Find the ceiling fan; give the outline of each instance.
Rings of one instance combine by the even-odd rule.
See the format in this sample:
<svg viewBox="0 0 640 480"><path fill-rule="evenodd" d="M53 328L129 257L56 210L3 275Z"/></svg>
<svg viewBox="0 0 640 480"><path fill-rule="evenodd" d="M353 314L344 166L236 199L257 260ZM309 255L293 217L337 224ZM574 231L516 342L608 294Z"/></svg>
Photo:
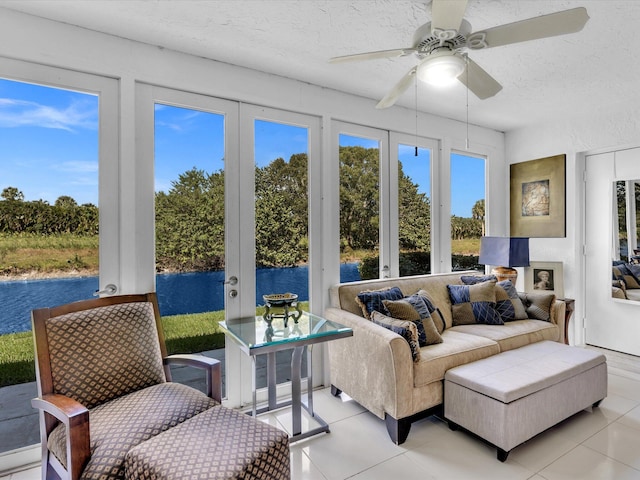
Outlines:
<svg viewBox="0 0 640 480"><path fill-rule="evenodd" d="M532 18L479 31L473 33L470 23L463 18L468 0L432 0L432 21L421 26L414 32L412 47L355 54L330 58L332 63L399 57L415 54L419 60L418 64L408 71L376 106L376 108L386 108L392 106L403 92L412 84L415 75L421 80L434 84L443 83L457 79L479 98L484 99L494 96L502 89L501 85L475 62L469 58L465 50L476 50L578 32L583 28L589 18L585 8L581 7Z"/></svg>

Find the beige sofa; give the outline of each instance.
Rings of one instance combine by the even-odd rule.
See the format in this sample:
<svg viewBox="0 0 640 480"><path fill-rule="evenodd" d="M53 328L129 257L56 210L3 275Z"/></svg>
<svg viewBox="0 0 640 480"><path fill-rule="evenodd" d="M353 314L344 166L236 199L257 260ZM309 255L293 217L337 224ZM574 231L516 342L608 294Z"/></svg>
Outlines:
<svg viewBox="0 0 640 480"><path fill-rule="evenodd" d="M615 298L632 300L636 301L640 301L640 282L638 282L637 273L639 268L637 264L632 264L614 260L612 268L612 297Z"/></svg>
<svg viewBox="0 0 640 480"><path fill-rule="evenodd" d="M447 285L462 285L461 275L477 275L477 272L458 272L447 274L439 274L355 282L336 285L330 289L331 306L324 311L326 318L340 323L353 329L353 337L328 344L332 394L337 395L343 391L378 417L385 420L388 432L394 443L401 444L406 440L412 421L439 411L443 402L443 378L448 369L542 340L564 341L565 302L553 300L550 309L550 321L528 319L511 321L501 325L472 324L454 326L451 304ZM422 289L427 291L444 319L447 328L441 334L442 342L420 348L420 360L414 363L408 342L399 335L365 318L356 297L362 291L398 287L406 297Z"/></svg>

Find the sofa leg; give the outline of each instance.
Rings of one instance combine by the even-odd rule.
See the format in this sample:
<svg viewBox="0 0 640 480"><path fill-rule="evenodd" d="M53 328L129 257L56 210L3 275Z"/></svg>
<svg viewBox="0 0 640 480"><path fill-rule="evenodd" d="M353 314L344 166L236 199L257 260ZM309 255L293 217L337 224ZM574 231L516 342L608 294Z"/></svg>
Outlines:
<svg viewBox="0 0 640 480"><path fill-rule="evenodd" d="M394 418L389 415L385 415L385 421L388 433L392 441L397 445L399 445L405 442L408 436L411 427L411 423L410 419L406 418L398 420Z"/></svg>
<svg viewBox="0 0 640 480"><path fill-rule="evenodd" d="M335 397L338 397L342 392L342 391L333 385L331 385L331 395Z"/></svg>
<svg viewBox="0 0 640 480"><path fill-rule="evenodd" d="M500 448L497 448L497 459L501 462L505 462L509 454L509 452L504 450Z"/></svg>

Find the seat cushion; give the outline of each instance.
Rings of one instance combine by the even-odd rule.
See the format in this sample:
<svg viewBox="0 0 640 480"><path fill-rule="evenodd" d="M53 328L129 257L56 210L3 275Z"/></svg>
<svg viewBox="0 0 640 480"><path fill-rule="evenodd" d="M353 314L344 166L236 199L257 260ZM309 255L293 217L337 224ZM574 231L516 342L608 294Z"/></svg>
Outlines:
<svg viewBox="0 0 640 480"><path fill-rule="evenodd" d="M173 480L188 479L211 480L233 479L256 480L261 479L286 480L290 478L290 462L289 441L288 434L277 428L234 410L218 406L204 412L165 432L131 449L126 455L125 468L125 477L129 480Z"/></svg>
<svg viewBox="0 0 640 480"><path fill-rule="evenodd" d="M137 391L103 404L90 410L90 443L91 457L82 475L82 479L124 479L124 461L126 453L133 447L150 438L216 405L215 401L196 389L183 385L169 382L153 386ZM48 440L48 448L66 467L65 427L61 424L54 429Z"/></svg>
<svg viewBox="0 0 640 480"><path fill-rule="evenodd" d="M497 342L500 347L500 351L507 351L527 345L545 340L558 341L560 333L558 326L548 321L526 319L528 320L518 320L507 322L503 325L483 325L479 324L454 326L451 330L486 338Z"/></svg>
<svg viewBox="0 0 640 480"><path fill-rule="evenodd" d="M531 394L557 384L606 362L606 358L602 353L549 341L543 341L504 353L482 361L462 366L447 372L446 380L507 404Z"/></svg>
<svg viewBox="0 0 640 480"><path fill-rule="evenodd" d="M421 360L414 364L414 387L420 387L436 381L443 380L445 373L448 369L494 355L500 352L500 348L496 342L486 338L462 333L448 328L442 333L443 342L438 344L430 345L421 349Z"/></svg>

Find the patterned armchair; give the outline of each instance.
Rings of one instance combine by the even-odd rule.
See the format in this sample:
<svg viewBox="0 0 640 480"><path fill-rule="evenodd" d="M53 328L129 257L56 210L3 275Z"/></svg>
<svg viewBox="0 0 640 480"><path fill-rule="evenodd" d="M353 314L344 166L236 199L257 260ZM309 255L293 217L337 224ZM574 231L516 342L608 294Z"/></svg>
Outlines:
<svg viewBox="0 0 640 480"><path fill-rule="evenodd" d="M167 357L156 296L152 293L144 295L124 295L77 302L59 307L33 310L32 317L36 354L38 396L31 404L40 411L43 478L82 479L124 479L125 456L129 450L147 440L219 404L221 400L220 364L217 360L199 355L179 355ZM169 366L174 363L191 365L206 370L208 395L190 387L172 382Z"/></svg>

